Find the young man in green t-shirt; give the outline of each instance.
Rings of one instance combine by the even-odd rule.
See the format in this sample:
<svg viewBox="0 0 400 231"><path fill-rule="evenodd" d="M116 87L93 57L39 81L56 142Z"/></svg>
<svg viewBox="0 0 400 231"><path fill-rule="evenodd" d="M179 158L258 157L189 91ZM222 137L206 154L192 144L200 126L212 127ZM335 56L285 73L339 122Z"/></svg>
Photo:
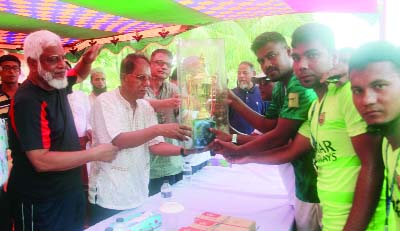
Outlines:
<svg viewBox="0 0 400 231"><path fill-rule="evenodd" d="M317 187L323 215L322 220L323 230L335 231L344 230L375 230L382 230L384 221L383 206L377 206L375 217L371 219L380 198L383 178L383 165L380 150L376 146L380 144L381 138L367 133L367 126L356 110L352 102L349 82L340 88L321 81L325 73L329 72L334 66L335 62L334 39L332 31L325 26L318 24L306 24L296 29L292 37L292 44L293 70L303 86L314 89L319 97L311 107L309 113L309 120L303 124L293 142L285 146L271 150L243 157L226 155L233 163L246 163L251 162L273 164L278 164L290 161L314 149L316 153L315 161L318 177ZM228 143L216 141L224 148L223 153L235 153L235 147Z"/></svg>
<svg viewBox="0 0 400 231"><path fill-rule="evenodd" d="M386 180L387 184L386 193L388 205L392 207L387 212L390 230L400 230L400 166L399 162L400 150L400 85L400 50L391 44L383 41L367 43L362 46L355 52L350 61L349 67L350 79L352 87L354 104L361 115L371 128L379 131L385 138L382 147L382 153L386 168Z"/></svg>
<svg viewBox="0 0 400 231"><path fill-rule="evenodd" d="M259 35L253 42L251 49L255 54L262 70L275 84L272 95L272 100L265 115L260 115L252 110L241 100L234 95L229 96L233 101L230 105L234 110L238 112L255 128L265 133L259 136L237 136L237 143L241 144L238 148L237 152L242 153L250 153L260 151L287 144L295 135L302 123L307 120L307 111L317 95L310 89L304 88L293 74L292 65L291 51L284 37L280 34L276 32L266 32ZM297 231L311 231L320 230L320 224L321 214L319 205L319 201L316 190L316 173L312 163L312 159L313 155L305 155L291 162L294 168L295 177L293 177L292 166L287 164L280 165L278 169L283 182L288 192L290 202L294 204L295 220ZM217 133L217 138L227 141L231 141L233 135L223 134L222 132L213 130ZM295 196L292 192L295 185Z"/></svg>

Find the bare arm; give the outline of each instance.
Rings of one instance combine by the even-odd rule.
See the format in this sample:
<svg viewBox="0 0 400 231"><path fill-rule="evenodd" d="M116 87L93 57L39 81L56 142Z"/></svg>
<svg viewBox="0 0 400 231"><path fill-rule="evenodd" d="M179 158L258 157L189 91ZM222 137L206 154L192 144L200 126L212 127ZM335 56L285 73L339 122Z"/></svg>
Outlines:
<svg viewBox="0 0 400 231"><path fill-rule="evenodd" d="M102 144L88 150L68 152L50 151L47 149L40 149L28 151L27 150L26 154L28 158L34 167L36 171L40 172L57 171L63 171L75 168L80 166L88 162L93 161L111 161L115 158L118 148L110 144Z"/></svg>
<svg viewBox="0 0 400 231"><path fill-rule="evenodd" d="M244 144L240 146L238 154L242 154L249 153L258 152L281 146L287 144L291 138L293 138L297 132L298 129L304 121L299 120L295 120L282 118L279 118L276 127L272 130L259 136L251 136L253 140ZM242 144L243 139L247 137L239 136L238 138L239 144Z"/></svg>
<svg viewBox="0 0 400 231"><path fill-rule="evenodd" d="M94 45L90 47L89 47L87 51L83 54L81 59L79 61L74 67L74 69L77 73L78 74L78 78L76 83L79 83L85 80L89 74L90 73L92 64L95 60L98 55L100 50L102 46L97 44Z"/></svg>
<svg viewBox="0 0 400 231"><path fill-rule="evenodd" d="M181 146L178 146L163 142L162 142L151 146L149 148L152 154L163 156L169 156L176 155L180 155Z"/></svg>
<svg viewBox="0 0 400 231"><path fill-rule="evenodd" d="M181 102L178 95L174 97L166 99L146 99L150 104L156 112L167 109L179 109Z"/></svg>
<svg viewBox="0 0 400 231"><path fill-rule="evenodd" d="M312 150L312 148L309 139L298 133L295 138L291 143L284 146L269 150L256 153L253 155L245 155L233 156L229 154L237 147L233 144L227 142L215 141L221 145L221 149L216 152L221 153L231 162L237 164L253 163L270 164L281 164L293 161L299 157L303 154L308 152Z"/></svg>
<svg viewBox="0 0 400 231"><path fill-rule="evenodd" d="M182 140L186 140L187 136L191 136L191 129L186 126L172 123L170 124L157 124L140 130L128 132L123 132L117 135L112 141L112 143L121 149L136 147L141 145L145 143L158 136L162 136L174 139Z"/></svg>
<svg viewBox="0 0 400 231"><path fill-rule="evenodd" d="M214 128L210 128L210 131L215 134L215 138L219 140L228 142L232 140L232 134L225 133L224 131L215 129ZM251 141L256 139L258 137L256 136L242 135L238 135L237 138L237 143L239 144L243 144Z"/></svg>
<svg viewBox="0 0 400 231"><path fill-rule="evenodd" d="M353 202L351 210L344 228L344 230L354 231L357 230L366 230L367 227L378 203L381 193L384 176L384 167L381 152L381 137L367 134L363 134L353 137L352 138L352 144L357 154L361 161L361 167L359 175L357 179Z"/></svg>
<svg viewBox="0 0 400 231"><path fill-rule="evenodd" d="M191 149L184 149L182 147L167 143L163 142L156 144L149 147L150 150L152 154L163 156L176 156L181 154L181 149L183 149L183 153L184 156L192 154L200 153L210 150L207 148L203 148L195 149L197 148Z"/></svg>

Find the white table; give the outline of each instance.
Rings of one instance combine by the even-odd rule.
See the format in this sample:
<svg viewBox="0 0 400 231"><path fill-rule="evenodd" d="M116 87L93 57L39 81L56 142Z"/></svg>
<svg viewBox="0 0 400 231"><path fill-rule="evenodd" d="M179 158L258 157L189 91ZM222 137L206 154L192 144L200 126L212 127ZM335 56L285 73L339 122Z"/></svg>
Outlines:
<svg viewBox="0 0 400 231"><path fill-rule="evenodd" d="M191 224L196 216L206 211L213 212L255 220L259 231L286 231L290 229L294 219L294 215L293 208L288 199L288 194L285 190L279 175L277 166L272 166L252 164L245 165L234 165L230 167L207 166L199 172L193 175L191 185L180 183L173 186L173 199L185 206L185 211L180 215L178 223L179 227L187 226ZM134 213L141 211L153 211L158 210L162 202L161 195L157 194L148 198L144 205L131 211ZM89 228L85 231L98 231L103 230L111 223L115 220L118 214Z"/></svg>

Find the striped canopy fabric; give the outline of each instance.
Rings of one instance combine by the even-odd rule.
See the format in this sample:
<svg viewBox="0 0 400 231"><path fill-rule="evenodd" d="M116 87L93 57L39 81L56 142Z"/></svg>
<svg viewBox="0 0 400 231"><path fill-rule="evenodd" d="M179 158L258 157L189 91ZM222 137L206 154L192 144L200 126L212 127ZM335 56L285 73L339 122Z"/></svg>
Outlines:
<svg viewBox="0 0 400 231"><path fill-rule="evenodd" d="M64 46L69 49L80 50L94 43L115 43L123 41L139 41L143 39L156 37L165 38L183 32L192 28L225 20L234 20L259 17L263 16L313 12L348 12L377 13L377 0L246 0L103 0L0 0L0 48L20 49L27 34L33 31L44 29L50 30L60 35L63 39Z"/></svg>

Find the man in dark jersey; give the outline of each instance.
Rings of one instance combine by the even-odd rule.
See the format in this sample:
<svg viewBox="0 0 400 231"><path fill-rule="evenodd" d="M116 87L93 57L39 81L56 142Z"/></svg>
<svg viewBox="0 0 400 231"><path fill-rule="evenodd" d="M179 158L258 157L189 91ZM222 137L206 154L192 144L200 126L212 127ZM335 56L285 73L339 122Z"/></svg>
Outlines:
<svg viewBox="0 0 400 231"><path fill-rule="evenodd" d="M67 97L67 88L83 79L79 75L66 78L66 65L64 59L64 50L62 46L60 37L51 32L42 30L30 34L24 41L24 52L29 69L28 79L20 86L11 103L9 116L11 125L9 140L14 164L10 177L8 189L11 196L11 206L16 230L83 230L85 202L80 175L80 166L90 161L98 160L103 161L112 161L115 157L117 148L110 144L103 144L86 151L80 151L79 142ZM92 51L84 55L82 65L89 66L94 60L100 48L94 47Z"/></svg>

